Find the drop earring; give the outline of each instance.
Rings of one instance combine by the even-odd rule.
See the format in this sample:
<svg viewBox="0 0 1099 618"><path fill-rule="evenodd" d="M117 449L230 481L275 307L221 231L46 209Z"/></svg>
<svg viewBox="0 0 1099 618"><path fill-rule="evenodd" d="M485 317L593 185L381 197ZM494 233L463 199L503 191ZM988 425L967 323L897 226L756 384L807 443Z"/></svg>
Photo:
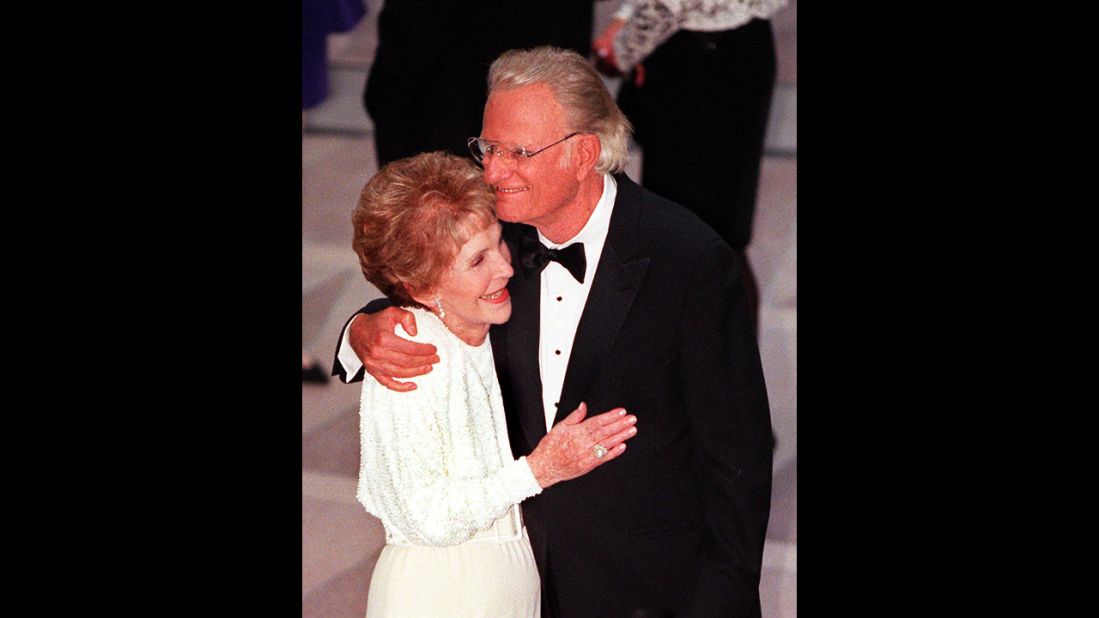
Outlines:
<svg viewBox="0 0 1099 618"><path fill-rule="evenodd" d="M441 304L440 299L438 295L435 296L434 302L439 312L440 319L444 319L446 314Z"/></svg>

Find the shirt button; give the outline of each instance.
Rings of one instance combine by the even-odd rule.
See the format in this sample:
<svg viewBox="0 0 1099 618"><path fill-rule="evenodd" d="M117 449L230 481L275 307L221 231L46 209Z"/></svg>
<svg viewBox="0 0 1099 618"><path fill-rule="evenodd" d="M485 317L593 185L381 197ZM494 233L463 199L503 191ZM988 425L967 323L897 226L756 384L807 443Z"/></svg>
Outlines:
<svg viewBox="0 0 1099 618"><path fill-rule="evenodd" d="M557 302L558 301L562 301L562 297L561 296L557 296L559 297L556 297Z"/></svg>
<svg viewBox="0 0 1099 618"><path fill-rule="evenodd" d="M561 353L561 351L559 350L555 350L555 354L558 355L562 354Z"/></svg>

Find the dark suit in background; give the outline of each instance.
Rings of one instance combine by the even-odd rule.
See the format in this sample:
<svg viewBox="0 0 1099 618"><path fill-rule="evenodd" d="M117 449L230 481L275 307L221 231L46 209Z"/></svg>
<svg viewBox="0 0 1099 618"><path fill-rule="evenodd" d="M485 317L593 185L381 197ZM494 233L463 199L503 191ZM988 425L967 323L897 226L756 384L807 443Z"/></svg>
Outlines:
<svg viewBox="0 0 1099 618"><path fill-rule="evenodd" d="M754 322L758 325L759 293L755 277L747 263L756 207L761 164L777 68L771 21L757 18L731 30L708 32L679 30L643 60L645 83L638 88L632 75L622 83L617 102L634 125L634 137L643 149L641 180L645 187L692 210L725 239L745 266L744 279Z"/></svg>
<svg viewBox="0 0 1099 618"><path fill-rule="evenodd" d="M593 14L592 0L387 0L378 18L379 43L364 93L364 105L375 126L375 141L379 167L391 161L427 151L446 150L458 155L467 155L466 138L479 135L487 91L488 67L504 50L524 49L546 44L574 50L586 57L590 50Z"/></svg>
<svg viewBox="0 0 1099 618"><path fill-rule="evenodd" d="M777 69L777 63L771 21L755 19L735 29L715 32L678 31L644 60L645 83L638 88L632 78L624 80L617 101L633 124L635 140L643 146L642 181L645 187L694 211L735 249L743 250L750 242L758 190L759 175Z"/></svg>

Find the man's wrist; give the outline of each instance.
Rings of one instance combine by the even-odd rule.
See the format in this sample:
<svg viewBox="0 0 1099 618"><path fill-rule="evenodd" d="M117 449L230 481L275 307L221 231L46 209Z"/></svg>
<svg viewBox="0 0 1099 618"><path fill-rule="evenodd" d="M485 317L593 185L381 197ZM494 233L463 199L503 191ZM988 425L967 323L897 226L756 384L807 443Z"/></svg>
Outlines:
<svg viewBox="0 0 1099 618"><path fill-rule="evenodd" d="M525 456L526 461L531 470L531 472L539 486L544 489L548 486L543 477L545 472L542 468L539 456L535 451Z"/></svg>
<svg viewBox="0 0 1099 618"><path fill-rule="evenodd" d="M350 343L349 336L351 329L351 325L364 314L360 311L350 319L347 324L342 333L339 347L337 351L337 360L344 369L345 382L349 383L354 380L357 375L363 367L362 362L355 353Z"/></svg>

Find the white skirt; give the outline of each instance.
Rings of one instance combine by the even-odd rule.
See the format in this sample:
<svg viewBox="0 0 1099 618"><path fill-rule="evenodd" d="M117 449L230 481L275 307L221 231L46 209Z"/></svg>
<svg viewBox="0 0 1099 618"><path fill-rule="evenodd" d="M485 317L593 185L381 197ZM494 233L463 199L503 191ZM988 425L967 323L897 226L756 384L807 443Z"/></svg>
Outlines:
<svg viewBox="0 0 1099 618"><path fill-rule="evenodd" d="M521 523L518 505L513 505L508 513L464 543L445 547L388 544L383 548L374 570L368 594L366 618L435 618L439 617L484 618L540 618L540 581L526 529Z"/></svg>

